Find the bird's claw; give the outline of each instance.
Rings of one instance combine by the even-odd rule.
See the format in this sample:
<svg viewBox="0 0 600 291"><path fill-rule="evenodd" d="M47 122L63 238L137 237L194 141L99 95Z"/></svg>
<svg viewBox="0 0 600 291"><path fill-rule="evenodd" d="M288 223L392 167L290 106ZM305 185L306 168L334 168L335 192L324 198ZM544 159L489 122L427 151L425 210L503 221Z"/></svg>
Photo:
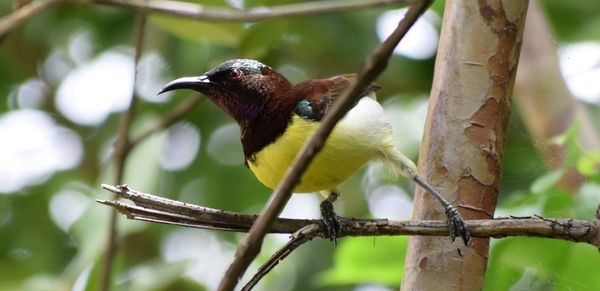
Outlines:
<svg viewBox="0 0 600 291"><path fill-rule="evenodd" d="M471 238L470 233L464 220L460 214L457 209L452 206L448 206L445 211L449 230L449 235L452 242L454 242L457 236L461 237L465 246L467 246Z"/></svg>
<svg viewBox="0 0 600 291"><path fill-rule="evenodd" d="M322 216L321 220L324 226L325 237L333 241L335 246L337 242L337 236L339 232L341 227L341 223L339 217L335 212L333 207L333 203L328 200L324 200L320 206L321 216Z"/></svg>

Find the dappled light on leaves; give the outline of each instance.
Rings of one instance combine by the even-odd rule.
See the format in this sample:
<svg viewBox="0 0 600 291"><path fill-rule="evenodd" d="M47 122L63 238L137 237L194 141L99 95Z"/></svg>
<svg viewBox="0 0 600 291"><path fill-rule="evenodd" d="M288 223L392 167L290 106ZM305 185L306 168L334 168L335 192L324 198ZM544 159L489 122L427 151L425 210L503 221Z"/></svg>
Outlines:
<svg viewBox="0 0 600 291"><path fill-rule="evenodd" d="M169 101L172 92L168 92L161 94L157 94L162 88L162 86L172 79L172 76L166 74L167 65L163 57L157 52L153 51L143 55L138 64L136 88L136 92L140 97L146 101L154 103L163 103Z"/></svg>
<svg viewBox="0 0 600 291"><path fill-rule="evenodd" d="M576 98L589 103L600 103L600 86L598 86L598 80L600 80L600 42L583 42L579 43L568 44L560 47L558 51L561 71L568 87Z"/></svg>
<svg viewBox="0 0 600 291"><path fill-rule="evenodd" d="M194 159L200 147L200 133L194 125L186 122L179 122L168 129L166 139L160 157L160 165L166 170L179 170L184 169L190 165Z"/></svg>
<svg viewBox="0 0 600 291"><path fill-rule="evenodd" d="M165 261L170 262L184 261L188 262L184 272L185 276L204 285L209 290L215 290L220 280L220 276L225 270L234 253L233 246L221 241L212 233L204 231L181 229L171 233L166 237L161 246L161 254Z"/></svg>
<svg viewBox="0 0 600 291"><path fill-rule="evenodd" d="M234 123L229 123L218 128L213 132L208 141L207 150L211 157L221 163L227 165L241 165L243 162L243 156L240 141L240 137L239 126Z"/></svg>
<svg viewBox="0 0 600 291"><path fill-rule="evenodd" d="M320 218L319 205L321 201L319 195L310 193L309 194L299 195L293 195L280 215L280 217L301 219Z"/></svg>
<svg viewBox="0 0 600 291"><path fill-rule="evenodd" d="M60 49L54 49L46 58L40 67L40 73L44 78L44 80L48 82L53 86L59 86L62 81L68 76L69 72L73 69L74 65L73 61L70 59L65 51Z"/></svg>
<svg viewBox="0 0 600 291"><path fill-rule="evenodd" d="M395 185L388 185L390 184L378 187L371 192L369 196L368 203L370 213L374 217L386 218L398 220L409 220L412 212L412 200L403 189Z"/></svg>
<svg viewBox="0 0 600 291"><path fill-rule="evenodd" d="M90 198L80 192L70 189L64 189L55 194L51 199L49 207L50 215L55 224L60 227L64 232L68 231L71 226L83 213L92 202Z"/></svg>
<svg viewBox="0 0 600 291"><path fill-rule="evenodd" d="M428 59L434 56L436 52L439 36L439 32L436 27L440 21L439 16L434 12L430 10L425 13L423 17L419 19L407 34L403 42L398 45L394 51L395 54L418 60ZM398 23L404 16L407 10L406 8L388 11L382 14L378 20L377 25L377 33L381 42L394 30Z"/></svg>
<svg viewBox="0 0 600 291"><path fill-rule="evenodd" d="M71 60L77 65L82 65L91 59L93 51L93 44L91 32L88 30L80 30L73 35L70 40L67 47L67 52Z"/></svg>
<svg viewBox="0 0 600 291"><path fill-rule="evenodd" d="M122 49L117 48L105 52L90 62L85 63L71 71L59 87L57 91L56 104L59 111L72 121L79 124L91 126L100 124L107 118L110 113L124 110L130 103L133 81L133 58Z"/></svg>
<svg viewBox="0 0 600 291"><path fill-rule="evenodd" d="M13 94L16 96L16 101L18 108L28 108L35 109L41 107L44 101L46 101L47 96L49 93L49 89L47 85L42 81L38 79L30 79L21 84Z"/></svg>
<svg viewBox="0 0 600 291"><path fill-rule="evenodd" d="M425 98L420 99L410 102L403 101L406 97L405 95L401 97L393 97L385 101L383 105L387 117L391 120L395 143L394 141L395 146L403 152L409 154L414 154L416 157L423 133L423 126L425 122L425 118L427 113L427 108L428 104Z"/></svg>
<svg viewBox="0 0 600 291"><path fill-rule="evenodd" d="M0 170L0 193L15 192L27 186L39 184L44 182L57 171L70 169L78 165L83 155L83 149L81 141L78 135L72 131L56 124L52 118L42 111L24 109L10 112L0 116Z"/></svg>

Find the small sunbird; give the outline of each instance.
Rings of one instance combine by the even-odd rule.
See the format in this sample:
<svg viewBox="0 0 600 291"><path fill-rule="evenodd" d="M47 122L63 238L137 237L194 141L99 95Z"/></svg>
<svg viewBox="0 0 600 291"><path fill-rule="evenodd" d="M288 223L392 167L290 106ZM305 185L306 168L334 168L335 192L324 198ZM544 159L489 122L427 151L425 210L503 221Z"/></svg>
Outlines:
<svg viewBox="0 0 600 291"><path fill-rule="evenodd" d="M246 59L233 59L221 64L200 76L179 78L167 84L160 93L178 89L190 89L202 93L224 111L235 119L241 128L241 140L246 164L261 183L273 189L277 186L305 142L313 133L334 102L356 80L356 75L350 74L334 76L326 79L315 79L293 84L285 77L259 61ZM328 197L321 204L321 211L328 236L334 239L339 227L338 217L333 211L332 203L338 197L336 187L366 163L373 160L382 162L394 172L414 181L437 199L445 209L450 237L453 241L459 235L466 245L470 239L470 234L461 215L445 198L418 174L416 164L395 148L391 124L382 107L376 100L375 92L380 86L371 84L362 90L362 97L336 125L321 151L317 155L295 187L293 192L320 192Z"/></svg>

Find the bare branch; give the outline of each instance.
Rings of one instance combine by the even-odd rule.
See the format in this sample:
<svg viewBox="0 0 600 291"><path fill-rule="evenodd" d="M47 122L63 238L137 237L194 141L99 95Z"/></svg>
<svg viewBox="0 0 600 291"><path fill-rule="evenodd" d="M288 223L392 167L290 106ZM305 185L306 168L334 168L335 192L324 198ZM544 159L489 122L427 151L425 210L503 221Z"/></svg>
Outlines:
<svg viewBox="0 0 600 291"><path fill-rule="evenodd" d="M33 1L17 9L0 20L0 43L6 37L8 33L32 17L42 12L48 8L66 0L39 0L37 1Z"/></svg>
<svg viewBox="0 0 600 291"><path fill-rule="evenodd" d="M192 204L177 201L134 190L125 185L115 186L103 184L103 188L133 202L135 205L113 200L101 200L97 202L113 207L130 219L198 228L242 232L248 231L256 219L256 215L244 214L214 209ZM560 239L591 244L600 250L600 220L590 221L571 219L553 219L534 216L532 217L517 217L476 220L467 220L466 222L474 237L489 238L501 238L511 236L524 236ZM445 221L433 221L429 220L417 221L396 221L385 219L349 219L341 218L340 237L349 236L378 236L401 235L448 236L448 229ZM324 237L323 231L320 220L310 219L295 219L277 218L268 230L269 233L295 233L307 227L318 227L317 233L313 235L314 230L310 231L312 237Z"/></svg>
<svg viewBox="0 0 600 291"><path fill-rule="evenodd" d="M117 186L102 184L103 188L131 201L136 205L114 200L101 200L97 202L113 207L130 219L196 228L243 232L248 231L258 216L219 210L173 200L134 190L125 185ZM551 238L591 244L600 250L600 220L589 221L570 219L552 219L535 216L531 217L516 217L466 221L473 237L488 238L500 238L510 236L522 236ZM339 237L352 236L379 236L402 235L448 236L448 229L445 221L393 221L385 219L349 219L341 218L341 226ZM299 246L317 237L325 238L325 230L320 220L308 219L293 219L277 218L267 231L271 233L294 233L291 240L268 260L245 286L242 290L250 290L265 275Z"/></svg>
<svg viewBox="0 0 600 291"><path fill-rule="evenodd" d="M396 4L407 4L414 1L408 0L338 0L320 1L253 8L243 11L219 7L214 7L185 2L162 0L72 0L70 1L87 4L97 4L117 7L139 11L145 13L158 13L201 20L214 21L250 22L288 17L295 17L338 12L385 6ZM68 0L36 0L16 10L12 13L0 19L0 43L8 33L32 17L42 12L49 7Z"/></svg>
<svg viewBox="0 0 600 291"><path fill-rule="evenodd" d="M181 202L137 191L130 188L126 185L115 186L103 184L103 188L116 194L122 198L129 200L136 205L131 205L116 201L111 200L107 201L103 200L97 202L111 206L131 219L144 220L167 224L172 224L199 228L216 229L231 231L247 231L255 221L257 216L219 210ZM273 226L272 232L277 233L292 233L309 224L318 223L317 220L280 219Z"/></svg>
<svg viewBox="0 0 600 291"><path fill-rule="evenodd" d="M239 279L259 252L265 234L271 223L279 214L288 200L295 185L312 160L321 149L336 123L342 118L360 96L361 90L374 80L386 68L388 60L396 46L420 16L431 4L431 0L423 0L412 5L393 33L378 47L368 55L355 83L336 101L331 110L323 119L320 126L296 157L293 164L272 195L271 203L263 210L246 237L240 244L234 258L217 290L226 291L233 290Z"/></svg>
<svg viewBox="0 0 600 291"><path fill-rule="evenodd" d="M243 11L218 7L212 7L193 3L162 0L150 0L146 1L138 0L91 0L92 3L101 4L137 10L147 13L151 12L167 14L176 16L201 20L216 21L251 22L271 19L312 15L361 9L396 4L406 4L412 2L407 0L341 0L319 1L303 3L289 4L276 6L252 8ZM82 1L88 4L90 1Z"/></svg>

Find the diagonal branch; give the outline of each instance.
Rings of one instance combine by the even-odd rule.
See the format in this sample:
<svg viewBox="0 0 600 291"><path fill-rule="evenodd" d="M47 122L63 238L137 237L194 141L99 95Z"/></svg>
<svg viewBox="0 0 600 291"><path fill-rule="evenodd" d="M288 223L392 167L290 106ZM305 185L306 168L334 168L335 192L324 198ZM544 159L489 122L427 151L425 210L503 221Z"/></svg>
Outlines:
<svg viewBox="0 0 600 291"><path fill-rule="evenodd" d="M320 235L321 233L319 228L320 224L312 224L298 230L298 231L293 234L289 242L272 255L268 261L260 267L256 274L245 284L241 291L248 291L253 289L256 285L266 274L272 270L284 259L300 246L316 237Z"/></svg>
<svg viewBox="0 0 600 291"><path fill-rule="evenodd" d="M336 102L330 112L325 116L316 132L303 147L291 167L272 195L271 203L263 210L245 238L240 244L234 258L219 286L218 290L225 291L233 290L239 279L259 252L266 232L272 222L282 210L289 198L293 189L312 160L321 149L336 123L342 118L360 96L361 90L374 80L385 68L393 50L419 17L430 5L431 1L423 0L412 5L393 33L378 47L368 55L355 83Z"/></svg>
<svg viewBox="0 0 600 291"><path fill-rule="evenodd" d="M228 8L206 6L194 3L162 0L91 0L81 2L88 3L93 3L119 7L129 9L133 9L147 13L152 12L172 15L187 18L191 18L199 20L214 21L252 22L256 21L289 17L294 17L346 11L396 4L404 4L412 2L408 0L340 0L318 1L303 3L288 4L268 7L263 7L251 8L247 10L236 10Z"/></svg>

